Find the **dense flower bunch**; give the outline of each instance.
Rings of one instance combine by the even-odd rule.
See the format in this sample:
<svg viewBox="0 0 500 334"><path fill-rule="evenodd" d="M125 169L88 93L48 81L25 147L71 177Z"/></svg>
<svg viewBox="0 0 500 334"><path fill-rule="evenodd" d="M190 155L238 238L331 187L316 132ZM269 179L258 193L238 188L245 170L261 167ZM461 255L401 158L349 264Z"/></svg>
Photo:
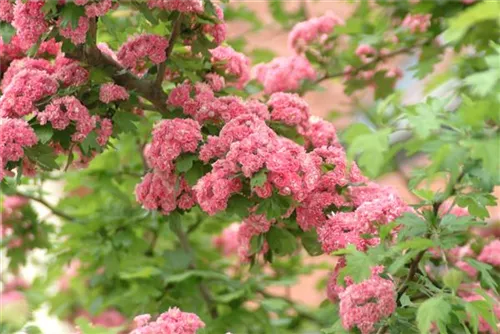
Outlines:
<svg viewBox="0 0 500 334"><path fill-rule="evenodd" d="M212 62L216 64L220 63L220 67L224 70L225 74L237 80L236 85L238 88L242 88L247 82L250 78L250 59L241 53L237 52L232 48L224 46L220 46L210 51L212 56Z"/></svg>
<svg viewBox="0 0 500 334"><path fill-rule="evenodd" d="M201 12L203 11L203 4L202 0L148 0L148 6L151 8L159 8L163 10L172 11L176 10L180 12L186 13Z"/></svg>
<svg viewBox="0 0 500 334"><path fill-rule="evenodd" d="M429 14L408 14L405 18L402 23L402 26L408 29L413 33L419 33L417 32L423 33L427 31L431 24L431 15Z"/></svg>
<svg viewBox="0 0 500 334"><path fill-rule="evenodd" d="M31 129L26 121L18 119L14 119L0 118L0 165L1 163L0 179L3 179L6 174L8 174L6 167L9 161L19 161L24 155L24 147L30 147L36 144L38 140L33 130Z"/></svg>
<svg viewBox="0 0 500 334"><path fill-rule="evenodd" d="M136 325L136 329L131 332L131 334L145 334L168 333L172 333L195 334L200 328L204 328L205 324L200 320L198 316L192 313L183 312L179 309L174 307L169 309L167 312L163 313L155 320L151 322L151 316L148 314L140 315L135 317L134 321Z"/></svg>
<svg viewBox="0 0 500 334"><path fill-rule="evenodd" d="M113 83L107 83L105 84L104 84L100 87L99 96L100 101L104 103L109 103L115 101L122 100L126 100L129 98L129 94L125 88L120 86Z"/></svg>
<svg viewBox="0 0 500 334"><path fill-rule="evenodd" d="M289 34L288 39L288 47L299 52L306 46L314 41L318 40L321 42L332 32L335 26L342 25L344 24L343 20L330 11L324 15L319 17L315 17L303 22L301 22L295 25Z"/></svg>
<svg viewBox="0 0 500 334"><path fill-rule="evenodd" d="M125 44L123 44L117 54L117 58L121 65L139 75L143 75L146 68L147 60L151 61L154 64L158 64L166 60L166 55L165 51L168 46L168 40L161 36L150 34L143 34L129 39Z"/></svg>

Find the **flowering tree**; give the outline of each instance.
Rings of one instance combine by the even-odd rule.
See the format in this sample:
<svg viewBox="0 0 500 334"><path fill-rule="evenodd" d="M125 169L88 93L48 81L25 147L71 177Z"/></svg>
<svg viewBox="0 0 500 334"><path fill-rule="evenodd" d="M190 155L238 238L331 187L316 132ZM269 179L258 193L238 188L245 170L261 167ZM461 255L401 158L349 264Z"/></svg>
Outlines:
<svg viewBox="0 0 500 334"><path fill-rule="evenodd" d="M244 5L213 4L210 0L88 1L0 0L1 40L0 155L3 198L2 233L10 275L4 275L2 334L16 331L29 320L29 310L47 302L53 314L72 322L80 333L303 333L497 333L500 314L500 234L494 225L485 226L488 205L496 205L492 190L498 184L500 51L499 3L490 1L375 1L361 1L352 16L344 21L332 13L310 19L303 5L297 12L287 12L280 0L268 2L273 16L289 32L290 57L266 57L252 67L249 57L226 44L227 20L249 20L257 30L262 25ZM343 81L347 93L373 90L378 103L363 113L371 125L355 123L340 135L329 121L314 117L302 96L337 77ZM404 105L395 86L404 73L390 60L397 55L418 53L419 61L411 70L418 80L428 76L447 50L454 49L453 67L430 80L433 87L446 84L446 94L412 105ZM312 264L307 258L324 254L337 258L324 287L326 300L315 310L269 290L269 286L291 284L300 276L325 266ZM413 171L408 185L421 201L412 207L403 201L393 189L376 184L374 177L400 167L401 157L426 156L429 162ZM48 269L28 285L18 274L34 249L47 249L50 255ZM66 195L54 206L46 198L48 181L63 181ZM39 217L32 206L35 202L49 209L52 215ZM446 185L437 191L426 185L439 177ZM37 330L28 324L23 328L31 333Z"/></svg>

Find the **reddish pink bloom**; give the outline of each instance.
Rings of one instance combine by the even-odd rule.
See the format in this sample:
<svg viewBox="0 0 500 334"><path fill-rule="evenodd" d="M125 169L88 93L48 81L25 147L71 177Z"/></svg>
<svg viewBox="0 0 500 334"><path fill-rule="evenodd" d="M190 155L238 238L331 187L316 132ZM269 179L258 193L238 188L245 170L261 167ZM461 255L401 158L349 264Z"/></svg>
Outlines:
<svg viewBox="0 0 500 334"><path fill-rule="evenodd" d="M13 17L12 25L16 28L19 39L19 44L23 51L27 50L37 42L41 35L47 31L48 27L42 8L45 2L40 0L26 0L28 1L17 0L14 9L14 19Z"/></svg>
<svg viewBox="0 0 500 334"><path fill-rule="evenodd" d="M85 6L85 13L88 18L104 16L113 6L112 0L101 0L99 1Z"/></svg>
<svg viewBox="0 0 500 334"><path fill-rule="evenodd" d="M43 71L48 74L52 74L54 70L52 65L49 61L44 59L23 58L19 59L13 60L5 73L4 73L1 86L1 89L5 92L7 88L12 81L16 74L20 72L25 69L31 69Z"/></svg>
<svg viewBox="0 0 500 334"><path fill-rule="evenodd" d="M347 329L352 329L356 327L360 330L362 334L370 334L374 329L374 325L382 319L391 315L396 310L396 296L394 283L391 280L380 278L377 273L370 278L358 284L353 284L347 287L344 292L340 293L340 315L343 327Z"/></svg>
<svg viewBox="0 0 500 334"><path fill-rule="evenodd" d="M147 173L141 183L136 186L136 200L143 205L144 208L148 210L160 210L163 214L167 215L178 206L183 209L187 209L194 205L195 203L191 190L184 179L179 179L174 173L168 174L159 172Z"/></svg>
<svg viewBox="0 0 500 334"><path fill-rule="evenodd" d="M9 0L0 0L0 21L10 22L13 20L14 16L14 3Z"/></svg>
<svg viewBox="0 0 500 334"><path fill-rule="evenodd" d="M474 278L477 276L478 270L468 263L464 261L459 261L455 263L455 266L459 269L465 272L470 278Z"/></svg>
<svg viewBox="0 0 500 334"><path fill-rule="evenodd" d="M38 140L33 130L26 121L18 119L14 119L0 118L0 180L3 179L6 165L10 161L17 161L24 156L24 147L30 147L36 144Z"/></svg>
<svg viewBox="0 0 500 334"><path fill-rule="evenodd" d="M337 136L335 126L330 122L326 121L319 117L311 116L308 121L308 125L304 127L307 129L304 135L307 140L309 146L312 146L312 148L317 148L325 146L336 146L340 145Z"/></svg>
<svg viewBox="0 0 500 334"><path fill-rule="evenodd" d="M306 58L301 56L294 56L290 57L278 57L268 63L257 65L254 70L256 79L263 84L265 93L270 94L277 92L295 91L299 89L302 81L305 80L314 80L316 77L316 72L312 66Z"/></svg>
<svg viewBox="0 0 500 334"><path fill-rule="evenodd" d="M299 132L303 132L308 126L308 122L310 115L309 106L303 99L296 94L278 92L273 94L272 94L268 102L268 105L271 109L271 120L280 122L290 126L298 126Z"/></svg>
<svg viewBox="0 0 500 334"><path fill-rule="evenodd" d="M234 223L224 229L221 234L213 238L212 241L215 247L221 249L224 255L227 256L233 255L237 253L239 245L238 240L238 233L240 224Z"/></svg>
<svg viewBox="0 0 500 334"><path fill-rule="evenodd" d="M500 239L499 241L498 239L491 242L483 248L480 254L477 259L479 261L487 263L492 265L496 267L500 267Z"/></svg>
<svg viewBox="0 0 500 334"><path fill-rule="evenodd" d="M60 35L68 39L70 39L72 43L76 45L81 44L85 42L87 33L89 28L89 19L85 16L80 16L77 27L73 27L70 21L64 28L60 20L58 24L59 30Z"/></svg>
<svg viewBox="0 0 500 334"><path fill-rule="evenodd" d="M169 44L167 39L161 36L150 34L144 34L129 39L126 43L123 44L117 54L117 57L120 63L125 67L132 70L135 73L142 76L146 68L146 60L150 61L154 64L158 64L166 60L166 53L165 51Z"/></svg>
<svg viewBox="0 0 500 334"><path fill-rule="evenodd" d="M57 90L58 85L55 79L46 72L41 70L31 69L23 69L15 75L9 85L3 91L4 95L0 99L0 116L5 117L18 118L32 113L36 113L37 109L34 104L37 101L46 96L54 95Z"/></svg>
<svg viewBox="0 0 500 334"><path fill-rule="evenodd" d="M426 32L429 27L430 27L431 23L431 14L408 14L405 18L402 23L402 26L407 28L413 33L419 32L422 33Z"/></svg>
<svg viewBox="0 0 500 334"><path fill-rule="evenodd" d="M158 8L169 11L174 11L174 10L185 13L196 13L203 12L203 4L202 0L148 0L148 6L151 8Z"/></svg>
<svg viewBox="0 0 500 334"><path fill-rule="evenodd" d="M3 200L3 209L7 211L13 211L21 208L29 203L29 201L27 198L20 196L5 196Z"/></svg>
<svg viewBox="0 0 500 334"><path fill-rule="evenodd" d="M356 55L365 63L366 63L370 62L377 53L377 50L371 46L366 44L360 44L357 48L355 52ZM362 76L365 73L371 73L371 71L366 71L361 73ZM365 78L366 80L369 78Z"/></svg>
<svg viewBox="0 0 500 334"><path fill-rule="evenodd" d="M288 39L288 44L289 48L299 51L312 42L319 39L319 38L332 32L335 26L344 24L343 20L329 11L325 15L313 18L295 25L289 34Z"/></svg>
<svg viewBox="0 0 500 334"><path fill-rule="evenodd" d="M215 43L219 45L220 44L226 39L227 30L227 26L224 22L224 15L223 11L221 7L215 4L215 8L218 20L220 21L220 23L212 24L208 24L203 27L204 32L209 34L213 36L214 40Z"/></svg>
<svg viewBox="0 0 500 334"><path fill-rule="evenodd" d="M125 88L121 86L117 85L113 83L105 83L100 87L99 96L99 100L107 104L111 102L117 101L120 100L126 100L129 98L129 94Z"/></svg>
<svg viewBox="0 0 500 334"><path fill-rule="evenodd" d="M211 89L215 92L217 92L221 90L225 87L225 78L215 73L210 73L205 76L205 79L209 85Z"/></svg>
<svg viewBox="0 0 500 334"><path fill-rule="evenodd" d="M181 119L178 118L170 120L163 120L154 127L151 145L148 151L148 158L152 167L162 171L169 172L173 169L173 161L182 153L193 153L198 149L198 144L202 139L200 124L193 120L189 119Z"/></svg>
<svg viewBox="0 0 500 334"><path fill-rule="evenodd" d="M96 119L90 115L88 110L79 100L72 96L66 96L52 100L51 103L46 106L43 112L38 113L37 117L41 125L45 125L49 121L54 129L63 130L73 121L76 126L76 131L72 136L72 140L75 142L82 142L87 136L96 126Z"/></svg>
<svg viewBox="0 0 500 334"><path fill-rule="evenodd" d="M97 135L98 135L97 139L97 143L101 146L105 146L113 132L113 124L110 118L105 118L100 121L100 128L96 130Z"/></svg>
<svg viewBox="0 0 500 334"><path fill-rule="evenodd" d="M264 233L268 232L273 222L266 219L265 215L256 215L252 214L242 222L238 231L238 235L237 239L239 244L238 251L240 258L241 262L249 262L251 255L251 239L255 236ZM269 249L268 245L265 240L260 253L262 254L266 253Z"/></svg>
<svg viewBox="0 0 500 334"><path fill-rule="evenodd" d="M65 86L80 86L84 84L88 81L89 77L89 72L84 68L76 61L71 59L60 56L56 58L55 67L53 77L63 84Z"/></svg>
<svg viewBox="0 0 500 334"><path fill-rule="evenodd" d="M151 318L149 314L138 316L134 319L137 328L129 334L157 334L161 333L184 334L195 334L200 328L204 328L205 325L196 314L184 312L175 307L168 310L168 311L162 314L154 321L150 321Z"/></svg>
<svg viewBox="0 0 500 334"><path fill-rule="evenodd" d="M219 66L224 70L227 75L232 76L237 78L236 87L241 88L249 81L250 77L250 61L248 57L241 53L237 52L232 48L228 46L220 46L210 51L212 56L212 62Z"/></svg>

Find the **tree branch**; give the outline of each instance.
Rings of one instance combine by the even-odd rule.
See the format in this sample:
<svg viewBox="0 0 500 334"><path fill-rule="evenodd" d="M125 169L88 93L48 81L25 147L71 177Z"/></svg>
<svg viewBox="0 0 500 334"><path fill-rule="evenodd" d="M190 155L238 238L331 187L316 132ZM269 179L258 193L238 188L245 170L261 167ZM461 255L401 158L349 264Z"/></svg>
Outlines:
<svg viewBox="0 0 500 334"><path fill-rule="evenodd" d="M92 67L99 68L106 72L117 84L122 86L129 90L137 92L140 96L149 101L153 104L157 111L163 114L167 114L166 102L168 95L159 87L155 86L154 82L144 79L139 78L122 67L117 62L101 52L97 47L76 48L76 51L67 54L68 57L85 63Z"/></svg>
<svg viewBox="0 0 500 334"><path fill-rule="evenodd" d="M159 65L158 71L155 82L155 86L161 87L165 75L166 69L166 64L173 50L177 36L179 35L181 25L182 17L181 13L173 23L173 26L168 45L166 51L165 50L166 56L166 60Z"/></svg>
<svg viewBox="0 0 500 334"><path fill-rule="evenodd" d="M200 292L209 310L212 319L216 319L218 317L218 313L217 308L214 302L209 290L203 282L200 282L199 287ZM182 228L176 228L174 232L175 232L178 238L182 248L189 254L193 254L193 252L190 244L187 235ZM196 269L196 265L192 261L189 267L191 269Z"/></svg>
<svg viewBox="0 0 500 334"><path fill-rule="evenodd" d="M53 214L58 216L66 220L71 221L75 220L75 218L59 210L46 201L45 199L28 194L23 193L18 191L16 191L15 195L27 198L28 199L35 201L41 204L51 211Z"/></svg>
<svg viewBox="0 0 500 334"><path fill-rule="evenodd" d="M349 74L355 75L364 70L369 68L373 65L381 61L386 60L395 56L398 55L409 52L430 42L430 40L426 40L422 42L408 47L399 49L387 54L383 55L379 55L369 62L362 65L358 67L353 69ZM344 71L334 73L330 74L327 74L317 79L315 83L319 83L325 80L343 76L347 73Z"/></svg>

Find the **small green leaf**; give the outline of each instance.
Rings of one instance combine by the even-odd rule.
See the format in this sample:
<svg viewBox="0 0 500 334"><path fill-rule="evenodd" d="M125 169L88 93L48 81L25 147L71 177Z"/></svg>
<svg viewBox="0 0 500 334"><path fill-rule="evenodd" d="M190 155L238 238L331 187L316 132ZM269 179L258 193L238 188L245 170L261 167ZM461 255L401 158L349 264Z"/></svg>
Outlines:
<svg viewBox="0 0 500 334"><path fill-rule="evenodd" d="M287 230L272 226L270 230L266 234L266 239L269 245L270 249L272 249L274 253L281 256L286 255L290 255L296 250L297 246L297 242L295 236Z"/></svg>
<svg viewBox="0 0 500 334"><path fill-rule="evenodd" d="M319 242L317 233L316 229L311 229L310 231L304 232L301 235L301 239L303 247L304 247L309 255L313 256L317 256L323 254L323 251L320 242Z"/></svg>
<svg viewBox="0 0 500 334"><path fill-rule="evenodd" d="M175 164L177 172L182 173L189 171L193 166L194 161L198 159L197 155L193 154L184 154L186 155L182 155L176 159Z"/></svg>
<svg viewBox="0 0 500 334"><path fill-rule="evenodd" d="M251 188L253 189L256 187L260 187L264 185L267 179L267 171L266 169L262 169L258 172L251 178L250 183Z"/></svg>
<svg viewBox="0 0 500 334"><path fill-rule="evenodd" d="M439 325L445 325L450 322L451 305L441 296L437 296L429 299L423 302L419 307L417 311L417 323L420 333L425 334L429 333L432 324L435 323Z"/></svg>

